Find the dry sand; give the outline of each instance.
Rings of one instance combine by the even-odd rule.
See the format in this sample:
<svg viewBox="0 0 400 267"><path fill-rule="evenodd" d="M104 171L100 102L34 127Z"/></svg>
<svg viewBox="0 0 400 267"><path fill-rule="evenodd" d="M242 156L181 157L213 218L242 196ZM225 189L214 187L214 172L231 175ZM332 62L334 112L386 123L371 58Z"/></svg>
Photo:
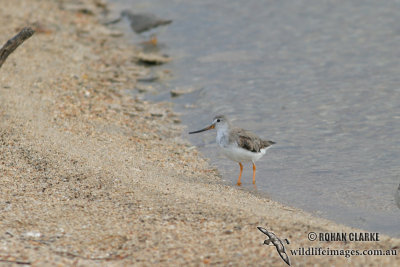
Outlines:
<svg viewBox="0 0 400 267"><path fill-rule="evenodd" d="M11 55L0 70L0 189L0 265L27 264L38 266L70 265L83 266L172 265L190 266L207 265L259 266L285 266L274 247L262 245L265 236L255 228L260 225L291 241L287 249L318 247L337 249L400 249L400 240L380 235L380 242L312 242L307 239L308 232L352 232L359 231L308 214L232 186L224 185L218 176L190 145L178 137L183 128L173 123L178 120L168 104L150 103L129 97L125 91L134 87L137 78L146 73L146 69L137 65L133 59L139 51L98 22L104 6L102 1L83 1L85 9L77 1L21 0L17 1L3 1L0 11L0 42L3 43L25 25L33 25L37 32ZM293 266L400 266L399 256L292 256L289 253Z"/></svg>

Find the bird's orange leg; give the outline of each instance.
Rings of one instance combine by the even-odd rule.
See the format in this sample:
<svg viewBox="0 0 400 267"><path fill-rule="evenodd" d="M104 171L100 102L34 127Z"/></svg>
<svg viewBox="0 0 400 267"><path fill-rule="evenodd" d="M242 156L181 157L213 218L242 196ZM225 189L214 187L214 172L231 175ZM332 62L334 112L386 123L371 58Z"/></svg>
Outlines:
<svg viewBox="0 0 400 267"><path fill-rule="evenodd" d="M149 43L155 46L157 46L158 42L157 36L153 35L149 41Z"/></svg>
<svg viewBox="0 0 400 267"><path fill-rule="evenodd" d="M253 162L253 184L255 184L255 176L256 170L256 166Z"/></svg>
<svg viewBox="0 0 400 267"><path fill-rule="evenodd" d="M241 184L241 178L243 169L243 165L239 162L240 168L240 172L239 177L237 183L238 186L242 185Z"/></svg>
<svg viewBox="0 0 400 267"><path fill-rule="evenodd" d="M157 36L156 35L152 35L149 40L141 42L141 44L148 45L150 45L157 46L158 42Z"/></svg>

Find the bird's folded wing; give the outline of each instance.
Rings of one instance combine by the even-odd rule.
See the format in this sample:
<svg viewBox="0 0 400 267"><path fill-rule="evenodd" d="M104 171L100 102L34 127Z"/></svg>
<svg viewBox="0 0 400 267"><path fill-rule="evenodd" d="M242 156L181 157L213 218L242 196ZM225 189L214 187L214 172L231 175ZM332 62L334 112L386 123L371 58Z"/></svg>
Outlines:
<svg viewBox="0 0 400 267"><path fill-rule="evenodd" d="M231 130L230 140L228 141L232 142L236 142L238 146L249 151L254 152L260 152L261 149L266 148L276 143L272 141L267 141L263 140L256 135L250 132L240 128L235 128Z"/></svg>

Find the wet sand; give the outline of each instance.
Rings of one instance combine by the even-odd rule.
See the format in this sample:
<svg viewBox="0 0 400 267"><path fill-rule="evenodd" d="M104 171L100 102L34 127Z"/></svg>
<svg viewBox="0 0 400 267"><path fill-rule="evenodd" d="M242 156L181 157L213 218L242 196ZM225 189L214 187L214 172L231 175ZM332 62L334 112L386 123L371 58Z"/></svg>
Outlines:
<svg viewBox="0 0 400 267"><path fill-rule="evenodd" d="M223 184L218 174L194 148L179 136L183 129L168 103L151 103L129 96L126 91L135 87L136 79L146 74L147 69L136 64L135 57L140 51L126 42L118 33L100 24L100 14L106 7L103 1L73 1L28 0L5 2L0 10L2 44L24 26L33 25L37 32L11 55L0 70L0 172L1 176L0 185L0 265L29 264L38 266L71 265L81 266L182 265L285 266L274 247L262 245L265 236L255 228L261 226L290 241L287 249L318 247L334 249L400 249L400 240L380 235L380 242L312 242L307 239L308 232L357 232L362 231L331 222L251 193L236 187ZM374 266L399 266L399 256L295 256L289 255L294 266L325 266L329 265Z"/></svg>

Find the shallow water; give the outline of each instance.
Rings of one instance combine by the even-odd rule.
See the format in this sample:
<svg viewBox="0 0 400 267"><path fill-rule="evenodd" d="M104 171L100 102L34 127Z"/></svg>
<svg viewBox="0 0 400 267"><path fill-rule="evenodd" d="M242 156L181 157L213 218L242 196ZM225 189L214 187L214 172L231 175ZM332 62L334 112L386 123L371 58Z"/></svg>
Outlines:
<svg viewBox="0 0 400 267"><path fill-rule="evenodd" d="M400 211L394 199L400 182L400 26L400 2L362 1L298 1L245 1L233 0L210 1L112 0L118 8L127 8L142 12L150 12L175 21L157 35L163 51L175 59L163 68L172 70L174 77L160 84L160 94L147 96L154 100L169 100L176 103L176 110L182 113L183 123L191 130L197 130L209 124L215 114L225 114L237 125L252 131L265 138L277 142L257 164L257 190L266 192L274 199L315 213L320 216L352 226L400 237ZM240 166L219 156L215 142L215 131L185 137L195 144L220 170L224 179L235 185ZM169 90L177 87L202 89L178 98L170 99ZM252 164L246 164L243 176L244 187L251 189ZM140 42L141 38L134 36L134 42Z"/></svg>

